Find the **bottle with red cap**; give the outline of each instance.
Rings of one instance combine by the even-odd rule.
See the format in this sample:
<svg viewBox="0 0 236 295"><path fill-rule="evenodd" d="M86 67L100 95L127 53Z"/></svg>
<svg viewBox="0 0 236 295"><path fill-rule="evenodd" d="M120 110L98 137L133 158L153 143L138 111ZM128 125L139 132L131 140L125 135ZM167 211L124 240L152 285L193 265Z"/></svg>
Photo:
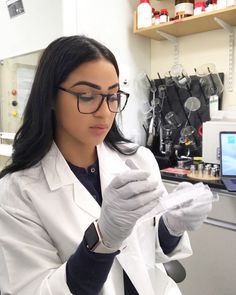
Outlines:
<svg viewBox="0 0 236 295"><path fill-rule="evenodd" d="M198 15L205 11L206 6L206 2L204 1L197 1L196 3L195 1L194 8L194 15Z"/></svg>
<svg viewBox="0 0 236 295"><path fill-rule="evenodd" d="M160 12L160 23L165 23L169 21L169 19L168 10L166 8L162 8Z"/></svg>
<svg viewBox="0 0 236 295"><path fill-rule="evenodd" d="M148 27L152 25L152 8L149 0L139 0L139 4L137 8L137 26L138 30L140 28Z"/></svg>

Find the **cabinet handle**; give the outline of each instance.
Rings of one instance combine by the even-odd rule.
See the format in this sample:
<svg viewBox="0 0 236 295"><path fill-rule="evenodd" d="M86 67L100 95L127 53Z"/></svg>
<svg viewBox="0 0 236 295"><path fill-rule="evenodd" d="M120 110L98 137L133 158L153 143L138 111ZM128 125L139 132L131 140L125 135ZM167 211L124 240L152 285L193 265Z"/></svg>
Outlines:
<svg viewBox="0 0 236 295"><path fill-rule="evenodd" d="M234 223L222 221L217 219L211 218L208 217L204 222L206 224L212 225L217 227L233 231L236 231L236 224Z"/></svg>

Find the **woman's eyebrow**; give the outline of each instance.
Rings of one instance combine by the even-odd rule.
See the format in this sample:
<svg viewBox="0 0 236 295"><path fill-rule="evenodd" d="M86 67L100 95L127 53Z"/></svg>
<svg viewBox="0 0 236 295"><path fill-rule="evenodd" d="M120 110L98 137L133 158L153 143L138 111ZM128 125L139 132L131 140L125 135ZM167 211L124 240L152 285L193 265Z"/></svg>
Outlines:
<svg viewBox="0 0 236 295"><path fill-rule="evenodd" d="M119 88L119 83L116 83L108 87L109 90L117 87Z"/></svg>
<svg viewBox="0 0 236 295"><path fill-rule="evenodd" d="M100 90L101 88L102 87L98 85L88 81L79 81L77 82L71 86L71 88L79 85L86 85L93 88ZM119 83L116 83L108 87L109 90L115 88L115 87L119 87Z"/></svg>

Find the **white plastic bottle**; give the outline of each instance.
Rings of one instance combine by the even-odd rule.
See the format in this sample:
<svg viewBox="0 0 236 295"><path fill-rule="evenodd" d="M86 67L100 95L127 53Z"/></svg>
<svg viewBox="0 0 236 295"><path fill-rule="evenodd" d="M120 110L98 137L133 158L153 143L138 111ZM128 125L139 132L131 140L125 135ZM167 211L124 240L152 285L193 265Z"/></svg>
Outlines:
<svg viewBox="0 0 236 295"><path fill-rule="evenodd" d="M152 8L150 4L149 0L140 0L137 9L137 29L147 27L152 25Z"/></svg>

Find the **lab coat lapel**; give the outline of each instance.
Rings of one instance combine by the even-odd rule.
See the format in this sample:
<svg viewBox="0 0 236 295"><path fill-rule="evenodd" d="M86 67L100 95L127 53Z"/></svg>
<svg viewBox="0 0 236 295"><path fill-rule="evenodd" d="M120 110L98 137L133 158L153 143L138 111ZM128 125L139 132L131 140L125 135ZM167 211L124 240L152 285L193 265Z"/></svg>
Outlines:
<svg viewBox="0 0 236 295"><path fill-rule="evenodd" d="M100 214L100 206L93 197L87 190L79 181L71 170L55 143L53 143L51 148L47 155L42 159L42 165L45 175L47 181L50 189L53 191L65 187L63 186L72 185L73 187L73 198L76 205L78 206L94 219L98 218Z"/></svg>
<svg viewBox="0 0 236 295"><path fill-rule="evenodd" d="M107 147L104 143L97 145L97 151L99 163L99 171L102 196L105 189L110 183L115 176L121 173L130 169L119 156L118 154ZM74 180L74 189L75 199L78 206L83 207L83 209L87 208L87 212L97 219L99 218L100 212L100 207L94 199L88 192L80 182Z"/></svg>
<svg viewBox="0 0 236 295"><path fill-rule="evenodd" d="M155 295L151 281L146 266L143 255L142 255L139 242L138 243L138 238L134 232L126 241L128 245L127 247L123 249L119 255L117 255L117 258L122 267L125 271L134 285L137 291L141 295Z"/></svg>
<svg viewBox="0 0 236 295"><path fill-rule="evenodd" d="M103 143L97 146L97 150L99 162L99 169L101 188L102 196L104 191L104 190L115 176L129 169L116 153L107 147ZM100 207L93 197L90 194L80 182L76 179L74 182L74 196L76 204L85 210L91 215L98 220L100 213Z"/></svg>
<svg viewBox="0 0 236 295"><path fill-rule="evenodd" d="M100 215L100 210L101 210L99 205L92 195L88 192L86 188L76 179L73 184L74 186L74 200L77 206L78 206L90 215L94 219L98 219Z"/></svg>
<svg viewBox="0 0 236 295"><path fill-rule="evenodd" d="M97 146L97 150L99 162L99 170L100 174L101 188L102 194L114 177L130 169L120 157L117 153L108 148L105 144L101 144Z"/></svg>
<svg viewBox="0 0 236 295"><path fill-rule="evenodd" d="M129 246L123 249L120 254L116 257L122 267L128 275L132 281L139 294L145 294L154 295L152 285L146 267L145 261L143 261L143 257L138 240L137 233L134 231L130 237L126 240ZM123 159L116 153L107 147L103 144L97 146L99 161L101 185L102 193L107 186L115 176L121 174L121 173L130 169L125 163Z"/></svg>

